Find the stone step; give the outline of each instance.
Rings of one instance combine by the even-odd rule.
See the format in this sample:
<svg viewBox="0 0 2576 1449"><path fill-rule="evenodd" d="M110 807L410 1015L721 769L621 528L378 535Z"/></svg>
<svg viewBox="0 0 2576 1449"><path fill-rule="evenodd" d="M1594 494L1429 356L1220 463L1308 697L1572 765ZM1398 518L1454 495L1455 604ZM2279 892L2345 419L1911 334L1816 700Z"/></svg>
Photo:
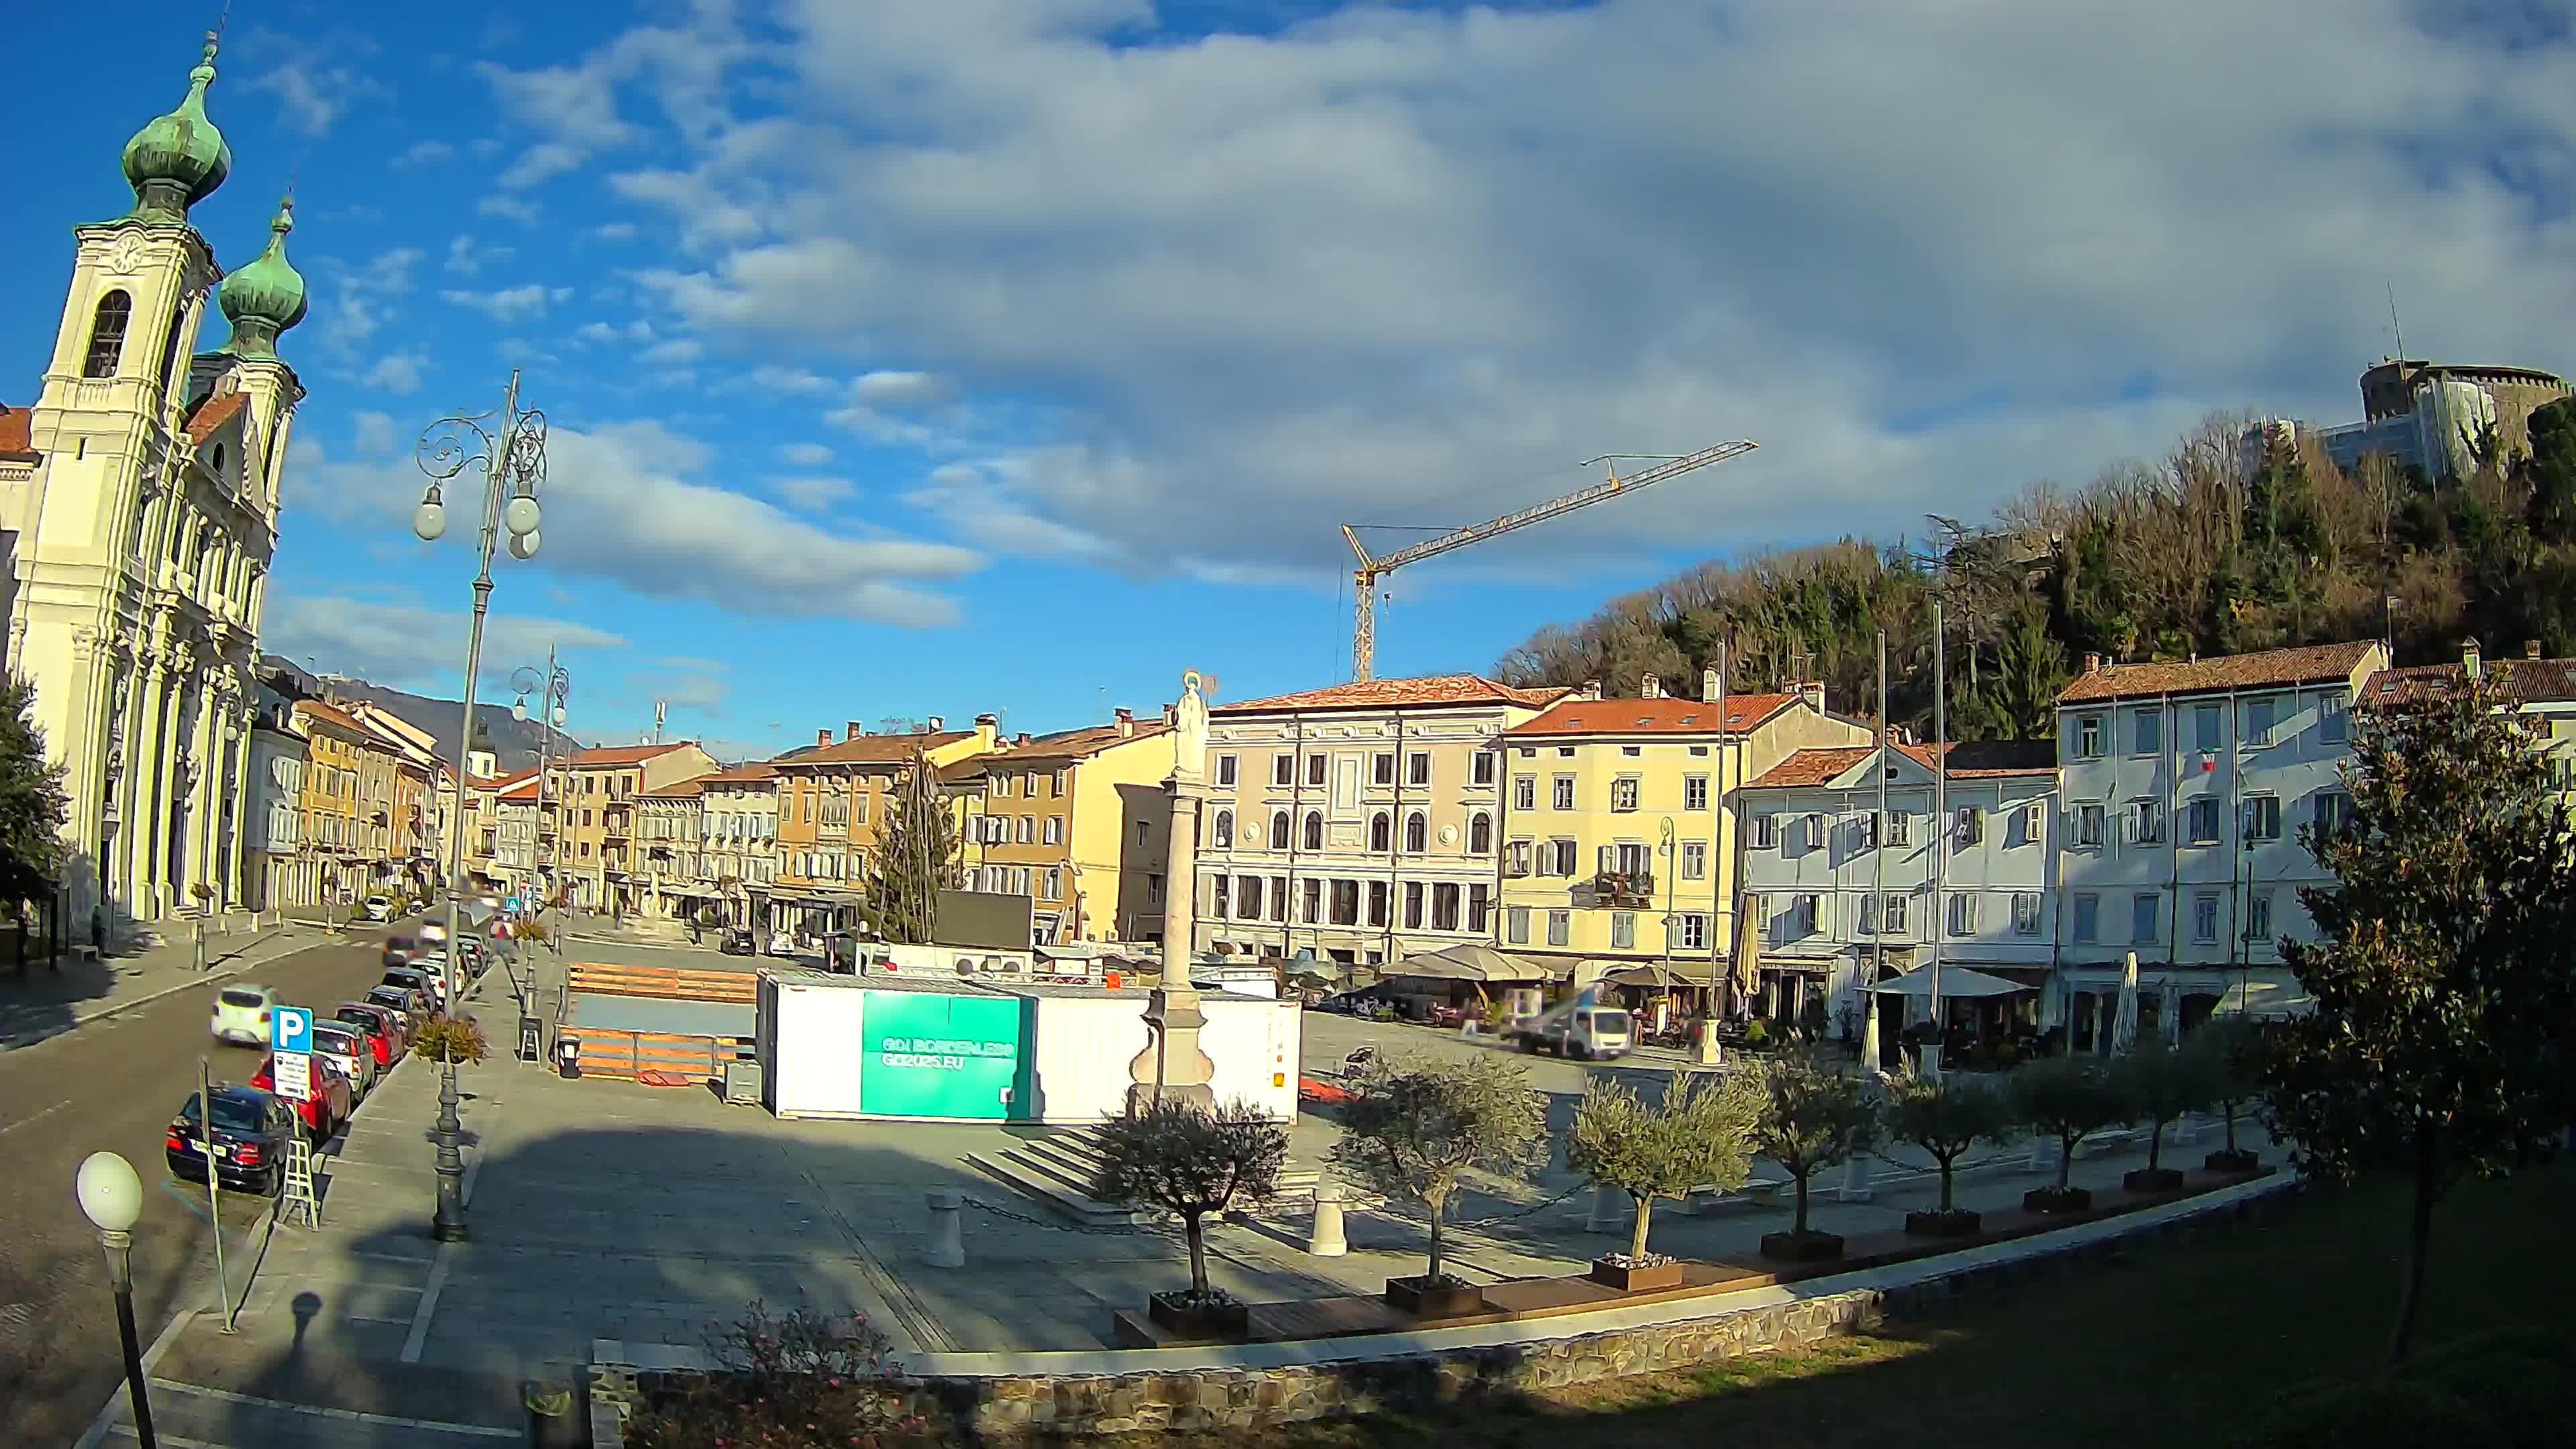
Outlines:
<svg viewBox="0 0 2576 1449"><path fill-rule="evenodd" d="M1134 1223L1138 1215L1128 1209L1092 1199L1083 1190L1089 1184L1075 1182L1061 1175L1061 1170L1012 1151L995 1154L967 1153L965 1162L1019 1192L1054 1213L1082 1226L1122 1226Z"/></svg>

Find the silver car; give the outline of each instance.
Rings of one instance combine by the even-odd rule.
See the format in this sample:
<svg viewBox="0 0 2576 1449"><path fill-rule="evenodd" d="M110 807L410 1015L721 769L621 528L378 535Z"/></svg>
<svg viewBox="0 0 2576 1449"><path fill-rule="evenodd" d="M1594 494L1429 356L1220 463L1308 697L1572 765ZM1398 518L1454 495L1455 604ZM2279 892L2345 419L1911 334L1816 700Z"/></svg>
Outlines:
<svg viewBox="0 0 2576 1449"><path fill-rule="evenodd" d="M351 1082L353 1099L363 1099L370 1091L378 1078L372 1045L356 1032L338 1024L317 1020L312 1027L312 1051L339 1070Z"/></svg>

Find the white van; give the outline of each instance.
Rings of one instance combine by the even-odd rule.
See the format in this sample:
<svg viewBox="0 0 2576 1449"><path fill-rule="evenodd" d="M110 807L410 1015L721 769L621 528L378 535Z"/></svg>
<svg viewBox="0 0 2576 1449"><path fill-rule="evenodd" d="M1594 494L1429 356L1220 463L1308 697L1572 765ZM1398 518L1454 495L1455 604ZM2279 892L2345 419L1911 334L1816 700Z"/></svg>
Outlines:
<svg viewBox="0 0 2576 1449"><path fill-rule="evenodd" d="M1623 1008L1579 1002L1569 1008L1562 1006L1506 1032L1507 1039L1526 1052L1550 1051L1574 1060L1612 1060L1628 1054L1634 1043L1633 1015Z"/></svg>

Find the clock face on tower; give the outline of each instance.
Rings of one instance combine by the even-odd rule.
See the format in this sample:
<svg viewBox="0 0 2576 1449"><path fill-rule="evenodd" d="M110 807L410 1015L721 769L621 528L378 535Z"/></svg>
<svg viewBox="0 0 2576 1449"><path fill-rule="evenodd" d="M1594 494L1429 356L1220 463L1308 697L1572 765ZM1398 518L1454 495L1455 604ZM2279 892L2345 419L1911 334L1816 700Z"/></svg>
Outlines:
<svg viewBox="0 0 2576 1449"><path fill-rule="evenodd" d="M109 257L109 271L121 275L131 275L140 268L142 256L142 243L137 235L129 230L122 235L112 247Z"/></svg>

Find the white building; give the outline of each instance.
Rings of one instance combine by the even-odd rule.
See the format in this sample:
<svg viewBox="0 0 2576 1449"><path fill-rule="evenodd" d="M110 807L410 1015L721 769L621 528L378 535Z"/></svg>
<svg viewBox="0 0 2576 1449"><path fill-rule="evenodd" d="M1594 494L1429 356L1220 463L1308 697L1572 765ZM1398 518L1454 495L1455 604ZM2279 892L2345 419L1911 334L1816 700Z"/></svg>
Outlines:
<svg viewBox="0 0 2576 1449"><path fill-rule="evenodd" d="M264 683L253 684L256 710L250 740L248 787L242 846L241 904L258 911L313 903L319 899L318 873L303 849L303 798L307 741L290 726L291 701Z"/></svg>
<svg viewBox="0 0 2576 1449"><path fill-rule="evenodd" d="M2576 659L2544 659L2539 640L2526 641L2520 658L2485 659L2477 640L2464 640L2461 662L2387 669L2375 677L2366 688L2365 699L2377 704L2454 689L2471 680L2494 675L2509 703L2548 760L2561 790L2576 794Z"/></svg>
<svg viewBox="0 0 2576 1449"><path fill-rule="evenodd" d="M70 796L68 898L76 930L164 918L203 889L217 906L235 899L241 871L227 868L241 825L252 732L251 672L278 520L289 419L304 390L275 345L306 314L304 283L284 257L292 211L280 208L265 252L227 277L188 212L226 180L233 156L204 111L215 49L210 40L177 109L148 123L126 143L121 164L136 201L121 217L74 227L75 253L55 342L31 408L0 412L0 557L9 563L7 667L36 683L36 717ZM231 320L231 337L218 352L195 351L211 301Z"/></svg>
<svg viewBox="0 0 2576 1449"><path fill-rule="evenodd" d="M2050 741L1953 744L1948 748L1947 821L1935 820L1935 754L1927 745L1801 749L1758 777L1743 791L1745 885L1761 934L1765 986L1757 1014L1798 1020L1811 998L1825 1001L1830 1031L1859 1035L1865 983L1925 966L1937 938L1943 962L2041 988L2055 960L2053 832L2057 829L2057 767ZM1934 895L1934 849L1944 825L1951 843L1939 900ZM1883 771L1887 814L1883 826L1878 811Z"/></svg>
<svg viewBox="0 0 2576 1449"><path fill-rule="evenodd" d="M2369 681L2389 665L2385 647L2372 641L2306 647L2177 663L2112 664L2088 655L2084 672L2060 693L2057 716L2063 799L2058 932L2073 1044L2080 1050L2106 1046L2126 953L2136 952L2141 972L2141 1033L2156 1030L2169 988L2188 1027L2235 989L2259 1012L2291 1002L2297 993L2278 952L2279 939L2312 934L2297 891L2329 879L2300 842L2300 828L2350 808L2338 772L2350 754L2351 708Z"/></svg>

